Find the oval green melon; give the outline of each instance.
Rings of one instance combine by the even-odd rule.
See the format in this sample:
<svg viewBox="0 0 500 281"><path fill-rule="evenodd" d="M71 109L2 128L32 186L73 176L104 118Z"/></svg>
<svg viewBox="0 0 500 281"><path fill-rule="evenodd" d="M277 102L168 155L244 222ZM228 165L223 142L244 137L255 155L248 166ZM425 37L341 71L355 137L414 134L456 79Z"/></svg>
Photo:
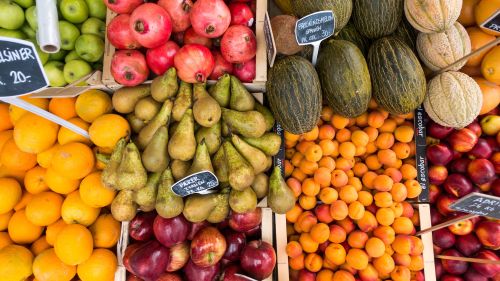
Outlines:
<svg viewBox="0 0 500 281"><path fill-rule="evenodd" d="M353 20L357 30L363 35L371 39L376 39L384 36L389 35L395 31L399 24L403 15L403 0L357 0L354 1Z"/></svg>
<svg viewBox="0 0 500 281"><path fill-rule="evenodd" d="M326 45L321 48L316 66L320 80L324 97L330 107L337 113L348 118L354 118L366 112L371 96L372 91L370 77L366 61L360 49L354 44L345 40L331 40Z"/></svg>
<svg viewBox="0 0 500 281"><path fill-rule="evenodd" d="M363 55L367 55L369 47L370 47L370 40L364 36L360 34L358 30L355 27L351 20L336 36L335 39L337 39L349 41L353 43L360 49L363 54Z"/></svg>
<svg viewBox="0 0 500 281"><path fill-rule="evenodd" d="M392 35L397 37L401 39L403 41L411 48L414 53L416 53L416 40L418 35L418 31L414 29L411 25L406 19L404 16L403 18L398 26Z"/></svg>
<svg viewBox="0 0 500 281"><path fill-rule="evenodd" d="M315 127L320 116L322 100L320 82L314 66L307 60L298 56L289 56L277 61L269 71L268 76L268 80L266 84L267 92L270 108L277 121L282 125L285 130L295 134L301 134L310 131Z"/></svg>
<svg viewBox="0 0 500 281"><path fill-rule="evenodd" d="M417 108L424 100L426 91L426 81L424 72L416 56L406 44L397 37L390 36L383 37L374 42L370 48L367 61L372 83L372 94L378 104L384 109L393 114L406 114L411 112Z"/></svg>
<svg viewBox="0 0 500 281"><path fill-rule="evenodd" d="M309 14L320 11L327 10L332 10L335 16L335 34L341 30L348 22L351 16L353 5L352 0L290 0L293 13L299 17L303 17Z"/></svg>

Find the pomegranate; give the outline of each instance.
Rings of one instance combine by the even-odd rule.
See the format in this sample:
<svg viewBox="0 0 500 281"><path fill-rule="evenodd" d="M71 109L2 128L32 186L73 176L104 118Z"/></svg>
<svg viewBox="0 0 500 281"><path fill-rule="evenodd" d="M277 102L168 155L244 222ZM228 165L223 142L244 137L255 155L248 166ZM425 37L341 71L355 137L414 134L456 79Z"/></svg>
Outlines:
<svg viewBox="0 0 500 281"><path fill-rule="evenodd" d="M233 70L233 65L225 60L222 56L220 52L217 50L213 50L212 53L213 56L215 61L215 66L209 78L211 80L215 80L219 79L219 77L227 73L228 74L232 74Z"/></svg>
<svg viewBox="0 0 500 281"><path fill-rule="evenodd" d="M104 0L104 4L111 10L119 14L129 14L136 8L140 5L144 3L144 0Z"/></svg>
<svg viewBox="0 0 500 281"><path fill-rule="evenodd" d="M174 66L174 57L178 51L179 47L174 41L169 41L163 45L159 47L147 50L146 55L146 61L148 66L155 74L160 75L164 74L168 69Z"/></svg>
<svg viewBox="0 0 500 281"><path fill-rule="evenodd" d="M215 62L212 54L208 48L202 45L196 44L189 44L183 46L177 53L174 58L174 64L180 79L188 83L204 83L212 72L214 68Z"/></svg>
<svg viewBox="0 0 500 281"><path fill-rule="evenodd" d="M147 48L155 48L164 44L169 40L172 30L172 25L170 17L166 10L157 4L147 3L136 8L131 15L130 24L130 29L132 30L132 34L141 45Z"/></svg>
<svg viewBox="0 0 500 281"><path fill-rule="evenodd" d="M190 11L194 3L190 0L159 0L158 4L166 10L170 16L172 21L172 28L173 32L181 32L187 30L191 25L190 16L189 18Z"/></svg>
<svg viewBox="0 0 500 281"><path fill-rule="evenodd" d="M140 43L136 40L132 34L129 24L130 20L130 15L126 14L121 14L112 19L109 23L107 29L107 37L110 42L115 48L122 49L137 49L141 47Z"/></svg>
<svg viewBox="0 0 500 281"><path fill-rule="evenodd" d="M171 40L178 44L179 45L184 45L184 33L186 32L179 32L177 33L173 33L171 37Z"/></svg>
<svg viewBox="0 0 500 281"><path fill-rule="evenodd" d="M125 86L134 86L138 85L142 83L148 78L149 72L144 55L140 52L136 50L117 50L114 55L111 62L111 71L112 75L117 82Z"/></svg>
<svg viewBox="0 0 500 281"><path fill-rule="evenodd" d="M232 63L242 63L247 61L255 57L256 51L256 40L255 35L251 29L245 26L235 25L228 28L221 41L221 52L224 58L228 61Z"/></svg>
<svg viewBox="0 0 500 281"><path fill-rule="evenodd" d="M237 77L240 81L248 83L250 83L255 79L256 73L256 62L255 58L243 63L237 64L234 65L233 75Z"/></svg>
<svg viewBox="0 0 500 281"><path fill-rule="evenodd" d="M184 36L183 38L184 44L198 44L206 46L208 48L212 48L213 43L211 38L205 37L200 35L195 32L193 28L189 28L184 32Z"/></svg>
<svg viewBox="0 0 500 281"><path fill-rule="evenodd" d="M191 10L190 17L192 26L196 33L209 38L215 38L221 36L229 27L231 20L231 14L229 9L223 0L198 0L193 6Z"/></svg>
<svg viewBox="0 0 500 281"><path fill-rule="evenodd" d="M232 3L228 5L231 15L231 25L242 25L247 26L249 27L253 25L255 19L253 13L248 5L243 3Z"/></svg>

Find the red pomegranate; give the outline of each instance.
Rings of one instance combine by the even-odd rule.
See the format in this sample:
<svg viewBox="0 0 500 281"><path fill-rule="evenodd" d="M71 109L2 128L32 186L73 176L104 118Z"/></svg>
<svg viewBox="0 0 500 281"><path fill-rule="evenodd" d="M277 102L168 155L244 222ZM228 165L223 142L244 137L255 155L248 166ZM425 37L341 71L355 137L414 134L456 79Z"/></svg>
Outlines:
<svg viewBox="0 0 500 281"><path fill-rule="evenodd" d="M212 54L208 48L202 45L196 44L189 44L183 46L177 53L174 58L174 64L180 79L188 83L204 83L212 72L214 68L215 62Z"/></svg>
<svg viewBox="0 0 500 281"><path fill-rule="evenodd" d="M215 80L219 79L219 77L227 73L228 74L232 74L233 70L233 65L224 59L221 54L218 50L213 50L212 53L213 56L215 61L215 65L213 70L209 78L211 80Z"/></svg>
<svg viewBox="0 0 500 281"><path fill-rule="evenodd" d="M191 25L190 19L189 15L193 4L191 0L159 0L158 4L166 10L170 16L172 21L172 32L181 32L187 30Z"/></svg>
<svg viewBox="0 0 500 281"><path fill-rule="evenodd" d="M230 24L231 20L231 15L229 9L223 0L197 0L193 6L190 15L191 23L196 33L209 38L215 38L221 36L226 31Z"/></svg>
<svg viewBox="0 0 500 281"><path fill-rule="evenodd" d="M129 14L136 8L140 5L144 3L144 0L104 0L104 4L111 10L119 14Z"/></svg>
<svg viewBox="0 0 500 281"><path fill-rule="evenodd" d="M155 48L164 44L169 40L172 30L172 25L170 17L166 10L157 4L147 3L136 8L131 15L130 24L130 28L135 39L143 46L147 48Z"/></svg>
<svg viewBox="0 0 500 281"><path fill-rule="evenodd" d="M238 64L235 64L233 70L233 75L237 77L241 82L251 83L255 78L256 74L256 62L255 58L252 59L246 62Z"/></svg>
<svg viewBox="0 0 500 281"><path fill-rule="evenodd" d="M232 63L242 63L247 61L255 57L256 53L256 40L255 35L251 29L245 26L239 25L235 25L228 28L221 41L221 52L224 58L228 61Z"/></svg>
<svg viewBox="0 0 500 281"><path fill-rule="evenodd" d="M254 21L254 16L252 11L248 5L244 3L239 3L235 2L237 3L231 3L228 5L231 15L231 25L242 25L247 26L249 27L253 25Z"/></svg>
<svg viewBox="0 0 500 281"><path fill-rule="evenodd" d="M146 61L148 66L155 74L160 75L164 73L170 68L174 66L174 58L176 54L180 48L174 41L169 41L163 45L159 47L147 50L146 55Z"/></svg>
<svg viewBox="0 0 500 281"><path fill-rule="evenodd" d="M136 50L117 50L114 55L111 62L111 71L112 75L117 82L125 86L134 86L138 85L142 83L148 78L149 72L144 55L140 52Z"/></svg>
<svg viewBox="0 0 500 281"><path fill-rule="evenodd" d="M212 48L213 43L211 38L205 37L200 35L195 32L193 28L188 28L184 33L184 35L183 40L184 44L198 44L206 46L208 48Z"/></svg>
<svg viewBox="0 0 500 281"><path fill-rule="evenodd" d="M129 24L130 20L130 15L126 14L121 14L112 19L109 23L107 29L107 37L110 42L115 48L122 49L136 49L141 47L140 43L135 39L131 32Z"/></svg>

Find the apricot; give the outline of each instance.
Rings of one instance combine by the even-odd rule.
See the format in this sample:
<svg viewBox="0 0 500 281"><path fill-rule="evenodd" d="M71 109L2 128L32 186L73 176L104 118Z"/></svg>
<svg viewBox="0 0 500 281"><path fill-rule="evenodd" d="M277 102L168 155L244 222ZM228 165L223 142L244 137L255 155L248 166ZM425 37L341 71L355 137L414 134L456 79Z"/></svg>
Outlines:
<svg viewBox="0 0 500 281"><path fill-rule="evenodd" d="M324 167L320 167L314 172L314 176L313 177L315 182L321 187L326 187L330 186L331 182L331 172L328 168Z"/></svg>
<svg viewBox="0 0 500 281"><path fill-rule="evenodd" d="M333 275L334 275L333 271L328 269L323 269L317 274L316 279L316 281L329 281L333 279ZM323 265L324 263L326 261L323 261Z"/></svg>
<svg viewBox="0 0 500 281"><path fill-rule="evenodd" d="M395 217L396 218L401 217L403 212L403 206L402 204L398 202L399 203L394 203L389 207L393 210Z"/></svg>
<svg viewBox="0 0 500 281"><path fill-rule="evenodd" d="M394 143L394 136L390 133L383 133L379 134L375 142L376 146L380 149L388 149L392 147Z"/></svg>
<svg viewBox="0 0 500 281"><path fill-rule="evenodd" d="M300 235L299 242L301 245L304 252L309 253L314 253L318 250L319 244L313 239L309 233L303 233Z"/></svg>
<svg viewBox="0 0 500 281"><path fill-rule="evenodd" d="M364 250L354 248L349 250L346 256L346 263L353 268L357 270L362 270L366 268L368 266L369 258L367 254Z"/></svg>
<svg viewBox="0 0 500 281"><path fill-rule="evenodd" d="M355 225L353 221L348 217L345 218L345 219L338 221L337 220L337 225L341 226L345 230L347 234L351 232L355 229Z"/></svg>
<svg viewBox="0 0 500 281"><path fill-rule="evenodd" d="M346 257L346 251L344 247L340 244L335 243L329 244L325 250L325 256L329 261L335 265L341 265L345 263Z"/></svg>
<svg viewBox="0 0 500 281"><path fill-rule="evenodd" d="M405 201L403 202L401 202L401 203L403 207L403 211L402 216L410 218L413 217L415 211L411 205L411 204Z"/></svg>
<svg viewBox="0 0 500 281"><path fill-rule="evenodd" d="M304 134L303 133L303 138L307 141L313 141L317 139L319 135L319 130L318 126L315 126L312 130Z"/></svg>
<svg viewBox="0 0 500 281"><path fill-rule="evenodd" d="M390 177L386 175L379 175L374 179L373 184L374 189L375 189L382 192L389 191L391 190L394 183L394 182L391 177Z"/></svg>
<svg viewBox="0 0 500 281"><path fill-rule="evenodd" d="M381 127L384 123L385 119L384 114L383 115L380 111L374 110L376 111L373 111L368 114L368 118L367 122L370 127L377 128L377 129Z"/></svg>
<svg viewBox="0 0 500 281"><path fill-rule="evenodd" d="M392 271L390 275L393 281L410 281L411 279L411 274L410 270L406 267L400 266L396 266L394 270Z"/></svg>
<svg viewBox="0 0 500 281"><path fill-rule="evenodd" d="M375 229L378 225L377 219L376 218L371 212L367 211L365 211L362 218L358 220L357 219L357 224L361 231L368 232L369 232Z"/></svg>
<svg viewBox="0 0 500 281"><path fill-rule="evenodd" d="M424 263L422 255L414 255L416 256L411 256L411 261L408 267L411 271L418 271L423 270L424 266Z"/></svg>
<svg viewBox="0 0 500 281"><path fill-rule="evenodd" d="M291 269L296 270L302 270L304 267L305 254L300 254L300 255L294 258L289 258L289 265Z"/></svg>
<svg viewBox="0 0 500 281"><path fill-rule="evenodd" d="M341 143L349 141L351 138L351 131L348 129L344 128L337 131L335 139L339 142Z"/></svg>
<svg viewBox="0 0 500 281"><path fill-rule="evenodd" d="M389 208L383 207L384 208L379 208L376 213L376 217L377 221L380 225L384 225L387 226L392 225L395 219L395 216L393 210Z"/></svg>
<svg viewBox="0 0 500 281"><path fill-rule="evenodd" d="M309 253L306 257L304 261L305 268L311 272L317 272L321 270L323 263L323 259L318 254L314 253Z"/></svg>
<svg viewBox="0 0 500 281"><path fill-rule="evenodd" d="M395 218L393 223L392 226L395 231L396 234L404 234L408 235L412 233L414 229L413 223L412 222L409 218L405 217L397 217L399 218Z"/></svg>
<svg viewBox="0 0 500 281"><path fill-rule="evenodd" d="M346 239L347 234L345 230L341 226L337 225L330 225L329 227L330 233L329 237L329 241L333 243L341 243L345 241Z"/></svg>
<svg viewBox="0 0 500 281"><path fill-rule="evenodd" d="M349 272L344 270L339 270L334 273L334 276L332 281L355 281L355 279L352 273Z"/></svg>
<svg viewBox="0 0 500 281"><path fill-rule="evenodd" d="M340 115L336 114L333 114L333 116L331 120L331 124L337 129L342 129L346 127L349 123L349 119Z"/></svg>
<svg viewBox="0 0 500 281"><path fill-rule="evenodd" d="M357 201L353 201L355 202L350 203L348 207L348 214L351 219L356 220L361 219L364 215L365 211L365 207L359 202Z"/></svg>
<svg viewBox="0 0 500 281"><path fill-rule="evenodd" d="M373 231L373 235L378 238L379 238L383 241L385 245L390 245L394 242L395 238L395 234L396 236L394 229L389 226L381 226L383 225L376 227Z"/></svg>
<svg viewBox="0 0 500 281"><path fill-rule="evenodd" d="M335 169L331 174L331 183L334 187L338 187L338 188L342 187L346 185L348 181L348 178L346 174L343 170Z"/></svg>
<svg viewBox="0 0 500 281"><path fill-rule="evenodd" d="M424 247L422 240L418 237L414 236L410 236L410 238L412 242L412 246L413 246L411 250L410 255L414 256L422 254Z"/></svg>
<svg viewBox="0 0 500 281"><path fill-rule="evenodd" d="M414 132L413 127L402 125L404 126L400 126L395 129L394 133L396 140L405 143L411 142L413 139Z"/></svg>
<svg viewBox="0 0 500 281"><path fill-rule="evenodd" d="M410 254L413 246L412 239L407 235L397 235L391 245L393 249L396 253L403 254Z"/></svg>
<svg viewBox="0 0 500 281"><path fill-rule="evenodd" d="M381 257L385 252L385 245L383 241L379 238L375 237L370 237L366 242L365 247L367 252L370 257L374 258Z"/></svg>
<svg viewBox="0 0 500 281"><path fill-rule="evenodd" d="M364 281L376 281L380 280L378 272L372 264L368 264L368 266L364 269L359 271L358 274L361 280Z"/></svg>
<svg viewBox="0 0 500 281"><path fill-rule="evenodd" d="M372 260L373 265L378 272L379 274L383 275L391 273L394 269L395 268L395 264L393 259L389 254L385 253L379 257Z"/></svg>
<svg viewBox="0 0 500 281"><path fill-rule="evenodd" d="M319 131L318 138L321 140L332 140L335 136L335 130L333 126L327 124L323 124L319 129Z"/></svg>
<svg viewBox="0 0 500 281"><path fill-rule="evenodd" d="M384 174L388 176L392 179L394 183L399 183L402 179L402 174L398 169L394 168L387 168L386 170L385 168Z"/></svg>
<svg viewBox="0 0 500 281"><path fill-rule="evenodd" d="M422 187L421 187L419 182L415 180L408 180L404 182L407 189L407 197L412 199L418 197L422 191Z"/></svg>
<svg viewBox="0 0 500 281"><path fill-rule="evenodd" d="M303 253L302 248L299 242L295 241L292 241L288 243L286 247L286 252L289 257L294 258L299 256Z"/></svg>
<svg viewBox="0 0 500 281"><path fill-rule="evenodd" d="M297 221L299 217L302 213L303 211L301 207L297 204L295 204L293 208L286 213L287 222L293 223L297 222Z"/></svg>
<svg viewBox="0 0 500 281"><path fill-rule="evenodd" d="M389 192L385 191L383 192L377 192L374 196L375 205L378 207L383 207L387 208L393 205L393 200L392 196Z"/></svg>
<svg viewBox="0 0 500 281"><path fill-rule="evenodd" d="M296 224L298 225L302 232L309 232L311 229L313 225L317 224L317 219L315 215L310 211L306 211L301 214L298 216Z"/></svg>
<svg viewBox="0 0 500 281"><path fill-rule="evenodd" d="M358 199L358 195L357 191L354 186L350 185L346 185L342 187L341 187L339 192L339 196L341 200L348 204L353 202L357 200Z"/></svg>
<svg viewBox="0 0 500 281"><path fill-rule="evenodd" d="M329 236L330 234L330 230L327 224L323 223L318 223L311 228L310 234L313 240L320 244L325 242L328 241Z"/></svg>
<svg viewBox="0 0 500 281"><path fill-rule="evenodd" d="M401 183L394 183L390 192L392 196L392 199L396 202L402 202L406 200L408 194L407 193L407 189L405 185Z"/></svg>
<svg viewBox="0 0 500 281"><path fill-rule="evenodd" d="M320 185L315 180L311 178L306 178L302 183L302 193L308 196L316 196L320 191Z"/></svg>
<svg viewBox="0 0 500 281"><path fill-rule="evenodd" d="M314 196L308 196L304 194L303 194L299 196L299 204L303 210L311 210L316 206L317 202L316 197Z"/></svg>
<svg viewBox="0 0 500 281"><path fill-rule="evenodd" d="M334 220L331 215L330 212L330 206L326 204L316 205L314 212L318 220L319 221L323 223L330 223Z"/></svg>
<svg viewBox="0 0 500 281"><path fill-rule="evenodd" d="M337 201L332 202L330 206L330 213L332 217L336 220L341 220L347 217L348 215L348 208L347 204L343 201L339 200L335 200Z"/></svg>
<svg viewBox="0 0 500 281"><path fill-rule="evenodd" d="M393 259L396 265L407 266L409 266L411 261L411 256L406 254L402 254L394 253L392 256Z"/></svg>
<svg viewBox="0 0 500 281"><path fill-rule="evenodd" d="M363 191L363 190L358 192L358 200L362 205L366 207L372 204L373 202L373 197L371 193L367 191Z"/></svg>
<svg viewBox="0 0 500 281"><path fill-rule="evenodd" d="M355 230L348 235L347 241L349 246L353 248L357 248L362 249L364 248L366 243L369 238L367 233L362 231L356 230Z"/></svg>
<svg viewBox="0 0 500 281"><path fill-rule="evenodd" d="M383 124L379 129L380 132L386 133L390 133L394 132L397 126L397 124L395 120L391 119L386 119Z"/></svg>

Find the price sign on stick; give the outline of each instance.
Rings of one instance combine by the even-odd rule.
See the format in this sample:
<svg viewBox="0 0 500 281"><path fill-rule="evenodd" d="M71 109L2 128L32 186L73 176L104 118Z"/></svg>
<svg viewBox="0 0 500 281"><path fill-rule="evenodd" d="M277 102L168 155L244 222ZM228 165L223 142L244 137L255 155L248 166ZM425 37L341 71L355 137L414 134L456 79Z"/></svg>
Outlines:
<svg viewBox="0 0 500 281"><path fill-rule="evenodd" d="M500 219L500 197L484 194L479 193L475 192L468 195L464 197L449 206L452 210L481 216L485 216L493 218Z"/></svg>
<svg viewBox="0 0 500 281"><path fill-rule="evenodd" d="M426 114L424 108L421 106L415 110L414 126L415 128L416 164L417 172L417 179L420 184L422 188L422 191L418 198L419 203L429 203L429 183L427 170L426 147Z"/></svg>
<svg viewBox="0 0 500 281"><path fill-rule="evenodd" d="M209 191L209 190L218 186L219 184L217 177L213 173L209 171L200 171L202 172L195 173L184 178L177 182L171 187L173 192L179 196L184 197L195 193L204 194L213 193Z"/></svg>
<svg viewBox="0 0 500 281"><path fill-rule="evenodd" d="M295 32L296 40L299 45L313 45L314 48L312 61L313 65L316 65L317 58L321 42L332 35L333 35L335 27L335 17L333 11L327 10L329 11L321 11L310 14L300 19L296 23Z"/></svg>
<svg viewBox="0 0 500 281"><path fill-rule="evenodd" d="M497 11L494 14L479 26L493 31L499 33L496 35L500 34L500 9Z"/></svg>
<svg viewBox="0 0 500 281"><path fill-rule="evenodd" d="M277 54L276 45L274 38L274 37L268 12L266 12L265 16L264 27L264 31L266 44L266 48L269 66L272 67L274 63Z"/></svg>

